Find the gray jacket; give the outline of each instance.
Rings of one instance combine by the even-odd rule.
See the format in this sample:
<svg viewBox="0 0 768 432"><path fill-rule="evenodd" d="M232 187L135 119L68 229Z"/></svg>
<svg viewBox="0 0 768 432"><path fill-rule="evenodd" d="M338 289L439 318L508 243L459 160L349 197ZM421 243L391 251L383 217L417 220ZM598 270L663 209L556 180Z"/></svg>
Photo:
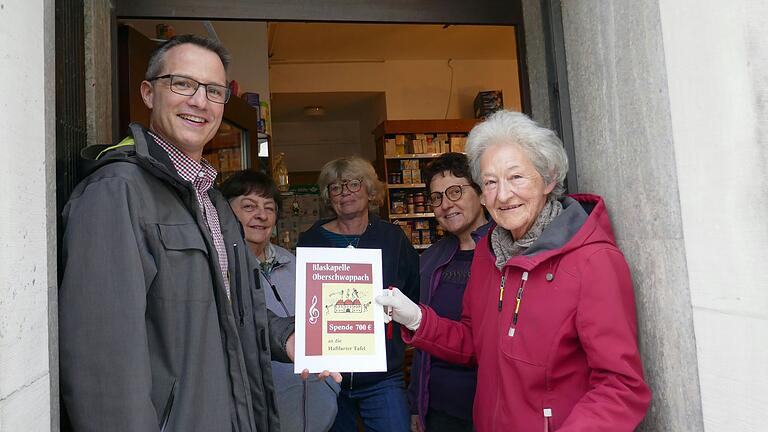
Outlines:
<svg viewBox="0 0 768 432"><path fill-rule="evenodd" d="M334 422L337 411L337 396L340 390L340 386L331 379L319 380L312 374L306 383L307 395L305 408L304 403L304 382L293 372L293 364L273 362L272 367L282 432L327 432ZM265 292L267 307L279 316L295 316L295 278L296 270L295 257L288 250L276 245L271 245L275 259L270 272L261 272L261 284ZM304 429L305 422L308 427Z"/></svg>
<svg viewBox="0 0 768 432"><path fill-rule="evenodd" d="M252 256L247 252L239 223L221 194L213 189L208 193L217 209L228 254L231 300L227 296L212 239L200 211L192 185L179 177L166 154L139 125L130 125L134 142L125 142L108 151L98 147L88 147L85 153L102 155L95 163L96 170L77 186L63 212L65 228L63 243L64 275L59 291L60 375L63 416L75 431L224 431L245 432L280 431L271 374L271 358L288 361L284 343L293 331L293 321L267 312L263 291L252 271Z"/></svg>

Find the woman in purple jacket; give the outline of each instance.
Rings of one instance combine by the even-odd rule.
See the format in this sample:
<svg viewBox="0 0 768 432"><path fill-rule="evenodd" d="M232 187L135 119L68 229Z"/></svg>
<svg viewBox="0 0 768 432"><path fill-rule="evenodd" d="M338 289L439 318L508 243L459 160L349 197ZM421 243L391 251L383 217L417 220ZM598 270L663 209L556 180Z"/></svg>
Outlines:
<svg viewBox="0 0 768 432"><path fill-rule="evenodd" d="M459 153L446 153L426 167L424 173L430 194L429 199L438 222L449 235L426 250L420 258L420 302L433 308L440 315L457 321L461 318L463 296L468 278L476 241L487 232L489 225L480 202L480 187L472 180L466 155ZM445 362L416 349L411 374L411 382L408 390L411 413L411 432L432 432L472 431L472 408L476 384L476 368L459 366Z"/></svg>

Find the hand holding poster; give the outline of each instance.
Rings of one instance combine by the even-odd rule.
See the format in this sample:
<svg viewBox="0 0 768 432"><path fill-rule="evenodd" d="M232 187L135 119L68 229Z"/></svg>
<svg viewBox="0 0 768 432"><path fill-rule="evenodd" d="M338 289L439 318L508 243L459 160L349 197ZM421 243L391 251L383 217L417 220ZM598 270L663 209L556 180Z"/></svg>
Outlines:
<svg viewBox="0 0 768 432"><path fill-rule="evenodd" d="M363 372L386 371L386 357L384 335L383 310L375 304L374 298L382 292L381 249L317 248L297 248L296 285L296 350L294 370L297 374L306 368L311 372L330 370L338 372Z"/></svg>

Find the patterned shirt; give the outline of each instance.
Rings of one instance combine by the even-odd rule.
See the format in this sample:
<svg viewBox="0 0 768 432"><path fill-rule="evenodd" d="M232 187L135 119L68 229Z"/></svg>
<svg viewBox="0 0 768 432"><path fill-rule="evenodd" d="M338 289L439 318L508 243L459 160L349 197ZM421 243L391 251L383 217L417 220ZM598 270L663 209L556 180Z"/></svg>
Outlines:
<svg viewBox="0 0 768 432"><path fill-rule="evenodd" d="M199 163L188 156L156 134L150 131L149 133L160 146L166 151L176 170L181 178L192 183L196 192L197 201L213 240L228 297L230 296L230 290L228 274L228 261L226 249L217 212L207 192L213 185L218 172L203 158Z"/></svg>

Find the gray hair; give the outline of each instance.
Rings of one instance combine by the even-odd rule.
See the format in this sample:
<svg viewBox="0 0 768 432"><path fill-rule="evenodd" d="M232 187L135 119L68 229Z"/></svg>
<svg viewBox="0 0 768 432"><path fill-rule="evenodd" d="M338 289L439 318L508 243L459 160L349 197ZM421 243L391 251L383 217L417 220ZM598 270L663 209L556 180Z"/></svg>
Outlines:
<svg viewBox="0 0 768 432"><path fill-rule="evenodd" d="M471 131L468 137L466 150L473 179L482 186L480 160L486 150L495 145L517 145L531 161L537 171L548 184L555 180L556 184L550 195L556 198L565 193L564 182L568 169L568 160L562 142L552 130L543 127L522 113L504 110L500 110L492 114L484 121L476 125Z"/></svg>
<svg viewBox="0 0 768 432"><path fill-rule="evenodd" d="M374 207L382 205L384 196L384 185L379 179L373 167L369 161L356 156L349 156L336 159L329 162L323 166L319 175L318 182L321 198L326 205L330 206L330 197L328 191L328 186L332 183L344 178L352 179L356 178L361 180L369 197L369 207Z"/></svg>
<svg viewBox="0 0 768 432"><path fill-rule="evenodd" d="M147 69L145 73L145 79L149 80L158 76L161 72L164 66L164 58L167 52L173 48L185 44L191 44L211 51L218 55L226 72L230 62L230 56L228 52L220 42L210 38L191 34L186 34L173 37L158 47L152 54L149 60Z"/></svg>

